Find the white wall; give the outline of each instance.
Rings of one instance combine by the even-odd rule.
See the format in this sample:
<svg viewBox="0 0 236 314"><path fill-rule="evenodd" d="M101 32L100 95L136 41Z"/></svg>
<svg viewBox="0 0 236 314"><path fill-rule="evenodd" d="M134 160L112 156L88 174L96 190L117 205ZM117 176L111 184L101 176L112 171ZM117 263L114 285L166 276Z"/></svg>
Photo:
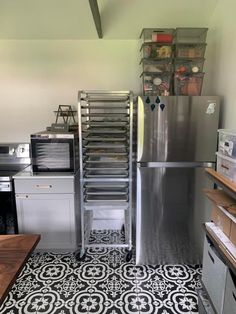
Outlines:
<svg viewBox="0 0 236 314"><path fill-rule="evenodd" d="M29 141L29 135L34 132L42 130L56 121L53 111L57 109L58 105L68 104L76 106L77 102L77 93L79 89L132 90L136 93L140 93L139 65L139 40L133 40L12 40L0 40L0 142Z"/></svg>
<svg viewBox="0 0 236 314"><path fill-rule="evenodd" d="M207 41L208 45L206 57L206 68L205 87L204 94L214 94L221 95L223 102L221 120L222 127L236 129L236 21L235 17L236 7L236 2L233 0L220 0L209 23L209 29Z"/></svg>
<svg viewBox="0 0 236 314"><path fill-rule="evenodd" d="M81 89L132 90L137 94L141 92L139 60L140 41L136 40L103 40L0 40L0 142L9 141L29 141L29 134L44 129L55 120L54 110L61 104L70 104L76 106L77 98L77 91ZM235 128L236 110L236 90L235 85L236 61L236 43L235 39L236 31L236 26L234 14L236 7L235 0L219 0L213 15L209 20L208 45L206 55L205 69L206 73L203 92L204 95L215 94L222 95L224 99L222 119L223 127Z"/></svg>

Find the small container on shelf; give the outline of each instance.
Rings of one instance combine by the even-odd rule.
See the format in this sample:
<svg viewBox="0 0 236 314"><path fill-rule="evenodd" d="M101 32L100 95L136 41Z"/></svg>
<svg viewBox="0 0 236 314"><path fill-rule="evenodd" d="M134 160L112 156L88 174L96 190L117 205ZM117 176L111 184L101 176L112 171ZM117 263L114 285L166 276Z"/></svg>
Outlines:
<svg viewBox="0 0 236 314"><path fill-rule="evenodd" d="M175 59L174 64L174 68L176 73L184 74L185 73L198 73L203 71L204 59L202 58L197 58L195 59Z"/></svg>
<svg viewBox="0 0 236 314"><path fill-rule="evenodd" d="M176 28L175 37L175 42L178 43L205 43L207 34L208 28Z"/></svg>
<svg viewBox="0 0 236 314"><path fill-rule="evenodd" d="M186 73L182 74L180 73L175 73L174 78L174 94L180 96L178 95L193 96L197 96L201 95L202 86L204 75L204 73L190 73L192 74Z"/></svg>
<svg viewBox="0 0 236 314"><path fill-rule="evenodd" d="M165 28L167 29L161 28L146 28L142 30L140 37L141 38L143 39L143 42L150 42L167 43L171 43L173 42L174 34L175 30L171 28Z"/></svg>
<svg viewBox="0 0 236 314"><path fill-rule="evenodd" d="M172 56L173 50L173 46L170 44L153 43L149 42L151 43L146 43L142 44L141 48L142 52L143 58L150 58L154 59L167 58L171 58Z"/></svg>
<svg viewBox="0 0 236 314"><path fill-rule="evenodd" d="M167 59L155 60L143 58L141 61L143 69L143 72L154 72L159 73L164 72L168 72L172 70L172 61L171 59Z"/></svg>
<svg viewBox="0 0 236 314"><path fill-rule="evenodd" d="M143 84L143 94L146 95L151 95L168 96L170 92L171 80L171 76L172 76L171 72L155 73L148 72L144 72L140 75L142 76Z"/></svg>
<svg viewBox="0 0 236 314"><path fill-rule="evenodd" d="M180 43L182 44L176 44L175 53L175 57L178 58L191 58L189 59L196 58L204 58L205 51L206 49L206 44L204 43L200 44L194 43L184 44Z"/></svg>
<svg viewBox="0 0 236 314"><path fill-rule="evenodd" d="M223 129L219 129L218 131L219 135L219 152L224 155L232 158L236 159L236 130Z"/></svg>
<svg viewBox="0 0 236 314"><path fill-rule="evenodd" d="M236 183L236 160L230 157L228 157L219 152L216 153L217 157L217 172L218 172L227 178L231 181L235 183Z"/></svg>

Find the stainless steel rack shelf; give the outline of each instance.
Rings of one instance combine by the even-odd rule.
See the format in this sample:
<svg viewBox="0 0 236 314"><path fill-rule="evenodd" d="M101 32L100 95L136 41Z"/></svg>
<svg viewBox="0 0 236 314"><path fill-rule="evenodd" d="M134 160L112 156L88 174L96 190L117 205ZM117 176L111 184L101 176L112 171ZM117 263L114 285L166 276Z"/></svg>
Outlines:
<svg viewBox="0 0 236 314"><path fill-rule="evenodd" d="M81 250L75 255L79 259L83 259L87 248L92 247L121 247L128 248L128 253L126 259L130 260L132 256L132 152L133 142L132 138L133 128L133 96L131 92L127 91L118 92L114 91L109 92L105 91L79 91L78 102L78 114L80 146L80 182L81 204L81 223L82 237ZM124 223L125 239L124 243L108 244L100 244L90 243L89 239L92 228L94 214L96 210L113 211L119 210L123 211Z"/></svg>

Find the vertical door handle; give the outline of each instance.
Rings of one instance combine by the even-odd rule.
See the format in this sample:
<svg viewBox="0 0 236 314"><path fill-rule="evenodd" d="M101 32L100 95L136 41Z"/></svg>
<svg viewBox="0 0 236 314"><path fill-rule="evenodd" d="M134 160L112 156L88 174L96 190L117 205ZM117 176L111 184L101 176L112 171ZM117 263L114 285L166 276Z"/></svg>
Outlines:
<svg viewBox="0 0 236 314"><path fill-rule="evenodd" d="M214 259L208 250L208 254L212 262L214 263Z"/></svg>
<svg viewBox="0 0 236 314"><path fill-rule="evenodd" d="M233 297L236 302L236 297L233 291L232 293Z"/></svg>

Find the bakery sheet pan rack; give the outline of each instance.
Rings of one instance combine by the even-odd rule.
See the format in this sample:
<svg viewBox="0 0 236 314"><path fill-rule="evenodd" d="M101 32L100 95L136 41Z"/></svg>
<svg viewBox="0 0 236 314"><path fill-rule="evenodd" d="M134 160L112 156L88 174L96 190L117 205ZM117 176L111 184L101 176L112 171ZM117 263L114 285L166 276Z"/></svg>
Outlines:
<svg viewBox="0 0 236 314"><path fill-rule="evenodd" d="M133 141L132 137L133 129L133 94L129 91L79 91L78 96L78 116L80 147L80 198L81 202L80 206L81 216L81 248L75 253L77 260L83 260L85 256L87 248L94 247L117 247L127 249L126 262L132 258L132 153ZM123 224L125 240L118 243L96 243L90 241L90 232L93 228L93 217L96 216L96 211L109 212L122 211L123 215ZM107 221L109 224L109 217Z"/></svg>

